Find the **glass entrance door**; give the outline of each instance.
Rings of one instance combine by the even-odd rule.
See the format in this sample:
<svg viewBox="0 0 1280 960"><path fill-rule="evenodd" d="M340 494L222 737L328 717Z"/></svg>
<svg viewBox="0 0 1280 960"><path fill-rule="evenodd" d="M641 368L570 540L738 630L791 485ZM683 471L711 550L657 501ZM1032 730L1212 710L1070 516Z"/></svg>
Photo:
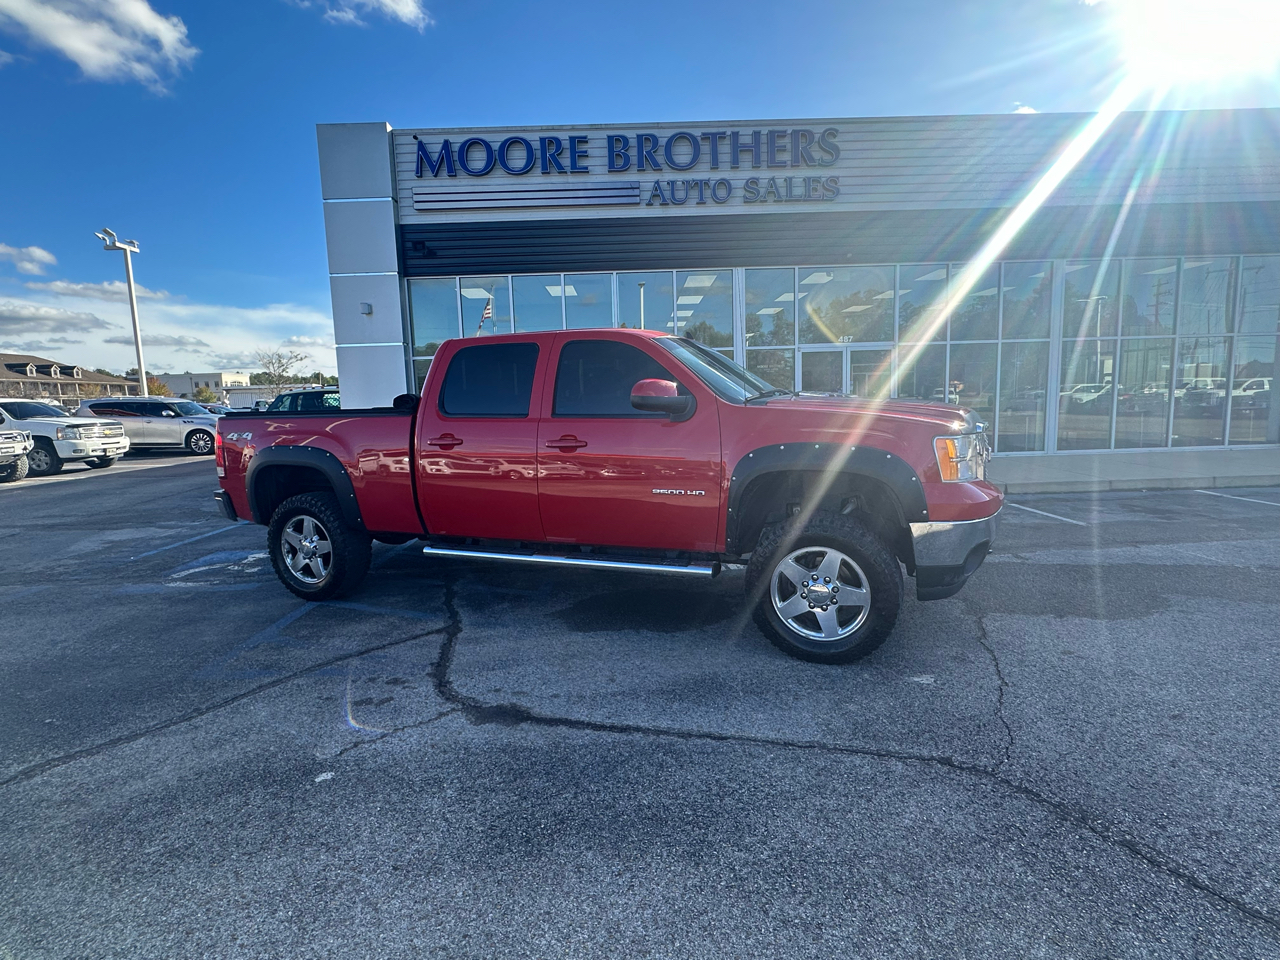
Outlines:
<svg viewBox="0 0 1280 960"><path fill-rule="evenodd" d="M800 349L799 389L805 392L845 394L870 398L888 398L892 379L892 350L889 346L869 348L863 345L851 346Z"/></svg>

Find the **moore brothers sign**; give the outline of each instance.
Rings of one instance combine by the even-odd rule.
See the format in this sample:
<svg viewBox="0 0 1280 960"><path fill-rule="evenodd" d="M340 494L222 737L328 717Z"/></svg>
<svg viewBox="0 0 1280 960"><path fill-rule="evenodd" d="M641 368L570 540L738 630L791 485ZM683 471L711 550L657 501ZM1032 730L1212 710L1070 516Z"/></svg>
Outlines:
<svg viewBox="0 0 1280 960"><path fill-rule="evenodd" d="M430 139L413 134L412 208L417 211L541 207L638 205L649 207L738 204L830 202L840 194L839 178L829 170L840 158L838 127L702 131L678 130L668 133L596 132L506 136L501 139L472 135Z"/></svg>

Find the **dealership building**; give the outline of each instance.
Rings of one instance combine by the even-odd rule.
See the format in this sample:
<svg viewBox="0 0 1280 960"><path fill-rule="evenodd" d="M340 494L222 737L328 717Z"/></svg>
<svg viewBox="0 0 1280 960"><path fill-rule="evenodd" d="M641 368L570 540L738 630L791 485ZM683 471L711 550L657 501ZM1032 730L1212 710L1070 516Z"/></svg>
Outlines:
<svg viewBox="0 0 1280 960"><path fill-rule="evenodd" d="M385 123L323 124L317 130L338 366L344 406L377 406L420 386L438 345L447 338L592 327L646 328L693 338L723 352L774 385L798 390L945 401L973 408L993 427L996 454L1251 446L1280 443L1280 404L1273 402L1280 334L1280 109L1123 113L1039 205L1020 204L1092 117L1073 114L745 121L467 129L393 129ZM1003 225L1019 226L989 265L968 266Z"/></svg>

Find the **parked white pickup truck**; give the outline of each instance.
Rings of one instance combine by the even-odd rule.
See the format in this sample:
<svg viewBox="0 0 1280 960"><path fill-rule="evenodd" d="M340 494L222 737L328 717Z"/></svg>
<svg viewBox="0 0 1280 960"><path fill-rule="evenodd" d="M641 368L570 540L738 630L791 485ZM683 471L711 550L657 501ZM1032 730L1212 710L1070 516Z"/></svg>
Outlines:
<svg viewBox="0 0 1280 960"><path fill-rule="evenodd" d="M33 446L32 435L26 431L14 429L4 416L0 413L0 483L16 482L21 480L27 476L29 466L27 456Z"/></svg>
<svg viewBox="0 0 1280 960"><path fill-rule="evenodd" d="M36 401L0 399L0 411L7 423L33 434L34 446L27 455L30 475L48 476L60 472L66 462L81 461L94 468L109 467L130 448L130 442L118 421L70 416L56 406Z"/></svg>

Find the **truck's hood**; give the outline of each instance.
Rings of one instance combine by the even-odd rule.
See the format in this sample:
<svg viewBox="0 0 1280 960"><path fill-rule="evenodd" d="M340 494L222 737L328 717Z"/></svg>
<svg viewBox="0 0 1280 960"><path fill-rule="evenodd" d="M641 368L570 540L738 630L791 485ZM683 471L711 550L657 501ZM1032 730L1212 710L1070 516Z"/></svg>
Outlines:
<svg viewBox="0 0 1280 960"><path fill-rule="evenodd" d="M801 394L796 396L771 398L765 402L771 410L793 410L798 413L822 413L836 416L843 414L898 418L939 425L948 429L961 429L974 423L977 418L967 408L935 402L895 400L877 401L859 398L812 394Z"/></svg>
<svg viewBox="0 0 1280 960"><path fill-rule="evenodd" d="M6 423L11 423L18 429L25 429L30 430L32 426L51 427L83 427L95 424L118 423L118 421L108 419L92 417L33 417L21 420L9 419Z"/></svg>

